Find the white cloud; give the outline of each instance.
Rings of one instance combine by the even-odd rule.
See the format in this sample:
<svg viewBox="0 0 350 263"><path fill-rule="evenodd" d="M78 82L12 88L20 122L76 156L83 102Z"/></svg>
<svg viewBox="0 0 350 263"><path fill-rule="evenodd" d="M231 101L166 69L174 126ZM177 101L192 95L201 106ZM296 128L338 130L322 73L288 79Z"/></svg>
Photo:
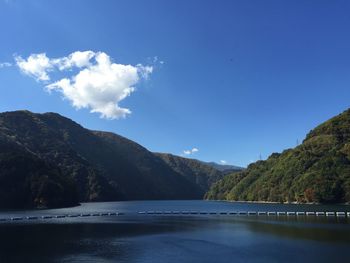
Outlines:
<svg viewBox="0 0 350 263"><path fill-rule="evenodd" d="M11 63L7 62L2 62L4 63L0 63L0 68L10 67L13 65Z"/></svg>
<svg viewBox="0 0 350 263"><path fill-rule="evenodd" d="M142 78L147 80L149 77L149 76L153 71L153 67L151 66L144 66L141 64L137 64L136 66L140 75Z"/></svg>
<svg viewBox="0 0 350 263"><path fill-rule="evenodd" d="M91 66L91 62L90 61L95 55L96 54L92 51L77 51L72 53L67 57L60 58L56 59L53 59L52 62L53 64L58 66L59 70L71 69L73 67L82 68Z"/></svg>
<svg viewBox="0 0 350 263"><path fill-rule="evenodd" d="M227 161L225 160L220 160L220 164L224 164L223 165L227 164Z"/></svg>
<svg viewBox="0 0 350 263"><path fill-rule="evenodd" d="M189 150L184 150L183 153L185 155L191 155L199 151L198 148L193 148Z"/></svg>
<svg viewBox="0 0 350 263"><path fill-rule="evenodd" d="M162 60L160 60L158 56L153 56L155 57L148 57L147 59L154 67L161 66L166 63Z"/></svg>
<svg viewBox="0 0 350 263"><path fill-rule="evenodd" d="M14 57L17 65L21 70L24 74L28 75L34 78L38 81L46 81L50 80L49 74L47 73L53 69L53 65L49 58L47 57L45 53L40 53L42 54L34 54L30 55L27 59L23 59L22 57L18 56Z"/></svg>
<svg viewBox="0 0 350 263"><path fill-rule="evenodd" d="M51 79L49 75L52 71L58 71L65 72L67 76L47 84L46 88L49 92L53 91L57 91L63 94L64 98L68 99L76 109L87 108L92 112L100 113L101 118L114 119L123 118L132 112L129 109L120 107L119 103L135 91L135 85L142 79L148 79L149 75L153 72L153 67L140 64L135 66L113 63L108 55L104 52L82 51L77 51L65 57L50 59L44 53L40 54L32 54L27 59L17 56L15 58L17 65L23 73L32 77L39 81L43 81L47 82ZM72 69L78 69L78 73L73 73Z"/></svg>

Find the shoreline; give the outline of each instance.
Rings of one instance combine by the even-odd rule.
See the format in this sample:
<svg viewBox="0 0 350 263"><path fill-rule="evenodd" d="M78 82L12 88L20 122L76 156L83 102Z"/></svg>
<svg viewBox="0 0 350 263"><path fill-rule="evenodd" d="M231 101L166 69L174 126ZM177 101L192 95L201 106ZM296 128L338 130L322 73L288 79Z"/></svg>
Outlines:
<svg viewBox="0 0 350 263"><path fill-rule="evenodd" d="M182 200L184 199L177 200L173 199L167 200L168 199L160 200L155 200L149 199L151 200L123 200L111 201L89 202L81 202L75 205L66 206L52 207L43 208L45 207L38 208L40 207L28 208L12 208L14 209L8 208L0 209L0 212L27 211L40 211L56 209L61 209L78 207L82 205L82 204L95 203L105 203L122 202L145 201L203 201L220 202L235 203L258 204L269 204L292 205L317 205L340 206L350 206L350 203L309 203L289 202L280 203L282 202L264 201L247 201L241 200L243 201L231 200L220 200L200 199L196 199Z"/></svg>
<svg viewBox="0 0 350 263"><path fill-rule="evenodd" d="M264 201L248 201L244 200L240 201L236 200L214 200L206 199L206 201L215 201L220 202L239 203L247 203L266 204L272 204L291 205L331 205L329 206L338 205L350 205L350 203L310 203L292 202L282 202Z"/></svg>

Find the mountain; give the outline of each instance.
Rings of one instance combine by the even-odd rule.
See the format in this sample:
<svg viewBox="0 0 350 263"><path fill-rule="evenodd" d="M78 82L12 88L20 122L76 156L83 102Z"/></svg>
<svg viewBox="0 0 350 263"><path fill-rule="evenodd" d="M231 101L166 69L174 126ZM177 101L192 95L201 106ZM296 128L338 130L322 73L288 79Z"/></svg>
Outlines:
<svg viewBox="0 0 350 263"><path fill-rule="evenodd" d="M325 122L309 132L302 144L293 149L286 150L281 153L274 153L265 161L259 161L248 166L247 170L237 173L228 175L213 185L206 195L207 199L233 200L256 201L295 202L308 202L333 203L350 202L350 108L341 114Z"/></svg>
<svg viewBox="0 0 350 263"><path fill-rule="evenodd" d="M74 205L79 202L119 200L168 199L199 199L203 198L204 189L202 184L198 184L184 173L180 173L171 167L160 157L136 143L121 136L107 132L88 130L71 120L56 113L37 114L27 111L17 111L0 113L0 207L54 207ZM203 172L201 176L207 176Z"/></svg>
<svg viewBox="0 0 350 263"><path fill-rule="evenodd" d="M202 160L202 163L210 166L217 170L218 170L225 173L225 174L241 171L245 168L243 168L238 166L223 164L219 164L215 162L203 162Z"/></svg>
<svg viewBox="0 0 350 263"><path fill-rule="evenodd" d="M156 153L157 156L161 158L164 162L176 172L180 174L184 177L189 181L196 185L198 185L201 190L201 194L204 195L209 189L212 184L224 177L224 173L212 167L212 166L198 160L176 156L171 154L163 153Z"/></svg>
<svg viewBox="0 0 350 263"><path fill-rule="evenodd" d="M60 169L55 164L49 164L41 159L35 154L22 147L13 141L9 141L4 138L0 137L0 208L7 208L11 209L15 208L32 207L45 207L72 206L78 204L78 198L75 184L72 179L64 175Z"/></svg>

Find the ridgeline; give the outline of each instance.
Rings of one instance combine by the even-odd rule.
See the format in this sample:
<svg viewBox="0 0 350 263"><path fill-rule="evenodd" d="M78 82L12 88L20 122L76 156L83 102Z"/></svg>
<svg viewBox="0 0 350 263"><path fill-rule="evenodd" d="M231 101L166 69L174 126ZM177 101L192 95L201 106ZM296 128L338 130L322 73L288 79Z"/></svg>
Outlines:
<svg viewBox="0 0 350 263"><path fill-rule="evenodd" d="M247 169L241 172L228 175L213 185L206 195L206 199L225 200L249 201L293 202L306 203L304 202L321 203L339 203L350 202L350 108L341 114L325 122L309 132L302 144L293 149L286 150L281 153L273 153L267 160L254 163L249 165Z"/></svg>
<svg viewBox="0 0 350 263"><path fill-rule="evenodd" d="M181 167L171 166L158 155L151 152L140 145L119 135L107 132L88 130L71 120L56 113L37 114L27 111L17 111L0 113L0 208L41 208L60 207L76 205L80 202L129 200L174 199L201 199L212 183L222 178L222 173L197 161L191 161L188 166L189 172L193 168L198 174L197 179L193 180L194 173L183 172Z"/></svg>

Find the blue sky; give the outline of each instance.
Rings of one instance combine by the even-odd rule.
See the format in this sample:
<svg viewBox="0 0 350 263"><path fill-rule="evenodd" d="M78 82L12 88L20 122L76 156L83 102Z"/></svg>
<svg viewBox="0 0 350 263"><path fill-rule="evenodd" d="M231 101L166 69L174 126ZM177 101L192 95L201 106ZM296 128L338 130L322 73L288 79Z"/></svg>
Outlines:
<svg viewBox="0 0 350 263"><path fill-rule="evenodd" d="M271 154L296 145L297 140L301 141L310 129L349 107L350 87L350 1L224 1L196 1L192 0L166 1L159 0L93 1L0 0L0 80L1 84L0 111L26 109L36 112L57 112L73 119L87 128L112 131L132 139L152 151L167 152L180 155L187 151L187 156L207 161L217 161L224 160L228 163L244 166L258 159L260 154L264 160ZM113 63L132 66L135 70L137 64L153 68L146 77L130 80L127 84L135 88L128 97L117 101L118 107L128 109L133 113L118 119L101 118L101 112L90 113L98 94L90 96L89 106L78 109L72 105L73 100L62 93L62 87L58 87L50 93L44 90L48 83L44 81L38 81L17 66L15 59L21 57L25 62L30 55L45 53L48 58L66 58L75 51L105 52ZM80 67L61 72L49 72L58 80L69 74L78 74Z"/></svg>

